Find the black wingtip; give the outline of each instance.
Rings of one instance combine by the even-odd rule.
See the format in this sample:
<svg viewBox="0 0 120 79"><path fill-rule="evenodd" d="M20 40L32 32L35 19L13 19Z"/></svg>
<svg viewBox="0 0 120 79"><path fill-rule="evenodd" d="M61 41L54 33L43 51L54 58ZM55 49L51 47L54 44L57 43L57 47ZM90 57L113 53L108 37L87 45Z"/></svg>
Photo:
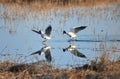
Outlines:
<svg viewBox="0 0 120 79"><path fill-rule="evenodd" d="M39 31L33 30L32 28L32 31L36 33L41 34L41 30Z"/></svg>
<svg viewBox="0 0 120 79"><path fill-rule="evenodd" d="M29 55L31 55L40 54L36 52L33 53Z"/></svg>
<svg viewBox="0 0 120 79"><path fill-rule="evenodd" d="M52 26L50 25L45 29L49 29L51 31L52 30Z"/></svg>
<svg viewBox="0 0 120 79"><path fill-rule="evenodd" d="M35 32L37 31L32 29L33 32Z"/></svg>
<svg viewBox="0 0 120 79"><path fill-rule="evenodd" d="M66 34L66 32L67 31L63 30L63 34Z"/></svg>
<svg viewBox="0 0 120 79"><path fill-rule="evenodd" d="M78 29L82 30L86 28L88 26L82 26L78 27Z"/></svg>
<svg viewBox="0 0 120 79"><path fill-rule="evenodd" d="M63 48L63 52L65 52L67 50Z"/></svg>
<svg viewBox="0 0 120 79"><path fill-rule="evenodd" d="M36 54L40 55L41 53L40 49L39 51L37 51L29 55L35 55Z"/></svg>
<svg viewBox="0 0 120 79"><path fill-rule="evenodd" d="M48 27L52 27L50 24Z"/></svg>
<svg viewBox="0 0 120 79"><path fill-rule="evenodd" d="M29 55L34 55L36 53L33 53Z"/></svg>
<svg viewBox="0 0 120 79"><path fill-rule="evenodd" d="M84 55L83 55L80 57L86 58L88 58Z"/></svg>
<svg viewBox="0 0 120 79"><path fill-rule="evenodd" d="M86 28L88 26L81 26L81 28Z"/></svg>
<svg viewBox="0 0 120 79"><path fill-rule="evenodd" d="M52 26L50 25L47 27L50 29L52 29Z"/></svg>

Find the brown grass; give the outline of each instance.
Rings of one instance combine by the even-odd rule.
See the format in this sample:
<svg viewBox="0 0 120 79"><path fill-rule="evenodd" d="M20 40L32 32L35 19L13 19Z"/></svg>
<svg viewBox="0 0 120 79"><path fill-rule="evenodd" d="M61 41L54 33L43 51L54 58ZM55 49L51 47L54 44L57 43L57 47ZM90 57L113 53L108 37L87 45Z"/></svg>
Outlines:
<svg viewBox="0 0 120 79"><path fill-rule="evenodd" d="M86 7L88 11L88 12L92 10L91 9L97 6L106 6L116 4L114 5L118 4L118 5L120 4L120 0L99 0L98 2L98 0L0 0L0 6L3 6L4 7L4 11L2 15L1 16L6 20L12 20L10 21L14 20L13 21L17 19L18 18L20 19L21 18L25 19L27 15L30 15L32 13L36 14L34 16L37 20L39 13L40 15L40 13L45 15L45 17L43 18L47 19L47 16L49 12L54 13L55 16L57 14L55 13L59 10L65 11L63 16L64 16L65 19L63 20L66 21L66 17L73 16L69 14L75 13L73 12L69 13L64 10L66 9L70 9L71 11L74 10L75 7ZM9 31L10 33L13 32L12 30L11 32L12 29ZM79 15L80 11L79 13L79 10L77 14ZM65 4L64 5L64 1L67 3ZM100 13L99 11L98 14Z"/></svg>
<svg viewBox="0 0 120 79"><path fill-rule="evenodd" d="M79 19L83 18L87 16L87 14L91 14L92 17L95 17L94 14L90 13L89 12L97 6L103 6L114 5L118 5L119 7L120 1L120 0L98 0L100 1L96 0L67 0L65 1L68 1L68 3L64 5L63 3L65 0L4 0L0 0L0 6L3 6L4 8L4 10L2 14L1 15L3 19L4 17L5 23L8 19L8 21L12 21L11 22L16 20L17 19L26 19L26 16L30 15L31 16L36 20L38 20L40 14L43 15L45 20L49 19L48 18L49 13L53 14L54 16L58 16L57 11L63 11L63 18L59 21L60 23L65 22L67 21L68 17L72 17L74 13L74 8L77 7L85 7L86 9L86 13L83 14L83 15L79 12L81 11L76 11L76 14L80 16L79 18L78 16L78 20L81 20ZM99 7L95 9L99 10L98 11L96 16L99 17L100 17L101 11L102 11L100 7ZM13 33L16 32L16 31L12 29L12 25L9 31L9 33ZM66 9L70 9L70 12L67 12ZM115 11L113 12L115 12L119 9L115 9ZM53 17L50 19L53 20ZM34 15L31 15L32 14ZM107 15L106 16L107 18Z"/></svg>
<svg viewBox="0 0 120 79"><path fill-rule="evenodd" d="M32 8L39 10L37 9L41 10L42 9L48 9L60 7L59 8L67 7L78 6L76 7L80 6L81 8L81 6L88 7L92 6L93 8L93 6L104 5L108 5L116 3L120 3L120 0L98 0L100 1L96 0L0 0L0 4L2 4L6 5L7 3L7 5L11 4L23 6L23 5L31 7L30 6L32 6Z"/></svg>
<svg viewBox="0 0 120 79"><path fill-rule="evenodd" d="M91 62L91 65L87 65L87 64L82 67L80 67L69 69L58 69L50 65L45 64L41 65L31 64L23 64L15 63L11 63L8 61L0 62L0 79L17 79L15 78L20 79L119 79L120 77L120 60L116 61L117 62L112 62L108 59L106 54L104 54L101 58L101 60L98 64L97 61L93 62Z"/></svg>

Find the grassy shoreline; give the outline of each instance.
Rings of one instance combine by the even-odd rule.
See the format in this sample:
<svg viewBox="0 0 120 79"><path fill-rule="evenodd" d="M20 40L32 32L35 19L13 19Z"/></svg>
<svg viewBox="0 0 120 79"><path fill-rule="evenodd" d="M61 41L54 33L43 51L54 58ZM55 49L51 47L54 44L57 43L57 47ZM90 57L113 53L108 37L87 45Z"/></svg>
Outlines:
<svg viewBox="0 0 120 79"><path fill-rule="evenodd" d="M50 79L119 79L120 77L120 60L115 62L110 62L109 60L105 60L104 58L98 63L94 62L93 61L91 65L87 65L87 64L82 67L75 68L69 69L58 69L52 66L45 64L41 65L31 64L32 65L26 64L12 63L8 62L10 61L0 62L0 79L17 79L15 78L20 79L47 79L45 78Z"/></svg>

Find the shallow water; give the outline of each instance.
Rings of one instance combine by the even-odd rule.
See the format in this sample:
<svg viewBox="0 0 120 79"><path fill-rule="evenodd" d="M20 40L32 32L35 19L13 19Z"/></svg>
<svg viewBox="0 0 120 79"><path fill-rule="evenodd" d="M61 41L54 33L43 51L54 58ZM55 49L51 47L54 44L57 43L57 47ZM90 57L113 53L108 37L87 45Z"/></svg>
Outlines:
<svg viewBox="0 0 120 79"><path fill-rule="evenodd" d="M111 60L115 60L119 59L120 55L120 21L120 9L119 5L99 6L93 7L90 9L82 7L82 8L79 7L56 10L56 11L51 10L46 12L32 12L22 17L22 13L21 11L16 15L15 15L8 9L10 8L3 5L1 5L0 8L0 60L3 60L8 59L12 61L17 61L21 63L31 63L38 62L46 60L44 54L40 56L36 55L30 56L30 54L39 50L43 47L42 40L41 36L31 31L33 29L37 30L44 29L49 25L53 26L52 27L52 39L47 41L46 44L51 47L52 64L56 67L63 68L68 68L72 67L81 66L87 63L90 63L90 61L98 59L106 52ZM78 26L82 26L83 25L87 26L87 28L77 33L77 39L73 41L69 42L68 41L69 37L66 37L68 36L62 34L63 29L64 30L69 31L73 28ZM76 45L78 51L86 56L88 58L81 58L76 56L69 51L63 52L63 48L67 48L70 45L74 45L72 44Z"/></svg>

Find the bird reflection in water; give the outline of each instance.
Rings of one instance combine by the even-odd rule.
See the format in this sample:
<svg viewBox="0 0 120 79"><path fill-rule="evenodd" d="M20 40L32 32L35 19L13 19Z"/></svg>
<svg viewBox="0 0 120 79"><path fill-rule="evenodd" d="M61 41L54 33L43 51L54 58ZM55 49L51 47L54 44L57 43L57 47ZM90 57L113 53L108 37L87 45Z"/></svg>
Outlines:
<svg viewBox="0 0 120 79"><path fill-rule="evenodd" d="M51 52L50 53L51 46L45 45L45 46L40 49L40 50L33 53L31 55L39 54L40 55L45 54L45 59L46 57L47 62L51 62L52 61Z"/></svg>
<svg viewBox="0 0 120 79"><path fill-rule="evenodd" d="M66 48L63 48L63 52L68 51L69 51L74 55L78 57L85 58L86 58L86 56L77 50L76 45L74 44L70 44L72 45L68 45L70 46Z"/></svg>

